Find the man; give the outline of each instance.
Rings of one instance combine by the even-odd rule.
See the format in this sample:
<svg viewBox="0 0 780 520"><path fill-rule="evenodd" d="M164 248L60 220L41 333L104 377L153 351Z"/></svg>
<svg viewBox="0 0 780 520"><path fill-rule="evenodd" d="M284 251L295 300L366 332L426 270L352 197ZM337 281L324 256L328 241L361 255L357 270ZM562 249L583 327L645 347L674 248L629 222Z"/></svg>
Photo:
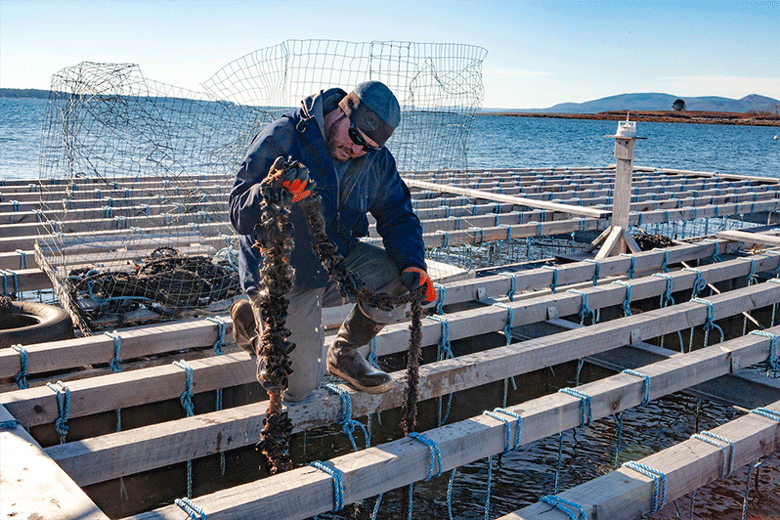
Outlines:
<svg viewBox="0 0 780 520"><path fill-rule="evenodd" d="M435 291L426 271L421 224L412 210L409 190L400 178L393 156L384 146L400 122L400 106L394 94L380 81L368 81L359 85L349 94L338 88L322 91L303 100L300 108L287 114L264 129L255 137L239 170L230 197L231 222L239 235L239 269L242 286L250 300L238 300L231 308L236 342L251 354L256 354L259 337L252 308L262 288L258 272L262 259L257 248L253 248L253 227L261 219L262 181L271 169L280 169L284 159L292 158L308 168L291 169L283 184L297 201L308 196L312 180L320 191L327 233L350 268L369 289L395 296L424 284L428 303L435 298ZM292 371L284 398L293 402L306 398L321 382L325 369L365 392L382 393L392 388L391 376L369 365L357 348L368 344L385 325L403 318L404 308L397 308L390 312L357 303L341 326L323 361L322 354L324 339L322 308L346 303L314 254L301 205L293 204L289 220L294 224L295 248L289 260L295 270L295 280L290 294L286 325L292 333L289 340L297 345L291 354ZM385 249L357 240L368 233L367 211L373 215ZM258 358L258 380L263 383L263 362Z"/></svg>

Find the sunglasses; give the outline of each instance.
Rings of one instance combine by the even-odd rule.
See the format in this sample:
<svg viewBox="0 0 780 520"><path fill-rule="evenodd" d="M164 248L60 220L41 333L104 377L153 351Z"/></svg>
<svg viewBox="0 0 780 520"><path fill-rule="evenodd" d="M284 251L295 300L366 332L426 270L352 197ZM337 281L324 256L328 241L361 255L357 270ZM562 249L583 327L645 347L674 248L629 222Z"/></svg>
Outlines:
<svg viewBox="0 0 780 520"><path fill-rule="evenodd" d="M363 151L367 152L372 151L378 151L382 148L370 146L360 134L352 122L350 120L350 127L348 130L348 135L351 141L358 146L362 147Z"/></svg>

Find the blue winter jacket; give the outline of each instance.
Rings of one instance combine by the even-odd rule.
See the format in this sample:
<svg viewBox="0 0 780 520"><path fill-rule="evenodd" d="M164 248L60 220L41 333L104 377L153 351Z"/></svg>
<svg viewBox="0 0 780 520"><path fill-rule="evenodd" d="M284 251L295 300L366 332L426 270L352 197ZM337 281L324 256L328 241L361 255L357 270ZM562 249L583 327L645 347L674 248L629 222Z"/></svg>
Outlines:
<svg viewBox="0 0 780 520"><path fill-rule="evenodd" d="M259 267L262 258L257 248L252 247L254 225L260 221L262 193L259 185L278 156L291 157L305 165L320 191L327 234L345 257L361 237L367 236L369 224L366 213L371 211L386 251L400 271L411 266L425 269L424 250L421 225L412 208L409 190L400 178L393 155L385 147L352 160L343 177L340 191L335 167L327 151L324 138L323 115L334 109L346 92L340 89L331 89L303 99L301 108L285 115L262 130L253 140L239 169L229 198L231 223L239 235L239 273L243 289L250 294L260 289ZM290 220L295 227L295 248L290 258L291 265L296 269L295 288L301 290L326 286L328 275L312 251L310 238L301 205L297 203L292 206Z"/></svg>

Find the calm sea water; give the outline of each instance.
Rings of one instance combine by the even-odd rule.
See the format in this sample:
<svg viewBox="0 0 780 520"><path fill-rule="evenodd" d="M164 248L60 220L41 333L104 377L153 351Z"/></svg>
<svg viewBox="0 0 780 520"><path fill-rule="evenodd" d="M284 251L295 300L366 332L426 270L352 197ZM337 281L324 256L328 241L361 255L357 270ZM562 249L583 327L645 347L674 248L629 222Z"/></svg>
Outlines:
<svg viewBox="0 0 780 520"><path fill-rule="evenodd" d="M616 122L497 116L480 116L475 119L471 134L468 158L470 168L595 166L599 167L613 163L614 139L604 137L615 132ZM636 165L773 177L780 177L780 140L773 139L780 128L764 127L653 123L639 123L638 134L648 139L637 142L635 157ZM729 421L740 415L734 409L677 394L625 413L620 461L639 458L687 439L691 434ZM553 491L558 455L558 436L553 436L496 459L493 463L490 518L516 510ZM40 176L39 153L46 100L0 98L0 178L36 178ZM611 471L616 451L616 430L610 418L586 428L565 432L561 452L563 468L559 479L563 490ZM728 478L698 491L693 519L740 518L747 468L741 468ZM487 487L487 463L483 460L459 468L453 489L454 517L461 520L483 518ZM780 464L776 459L766 465L750 495L749 518L780 518ZM446 476L415 485L415 518L446 518ZM572 365L553 373L524 376L527 386L510 393L510 404L533 397L548 387L569 386L573 378ZM456 396L452 420L464 419L501 403L501 386L494 385L476 403L465 396ZM350 450L349 443L329 429L323 436L321 451L315 458L327 458ZM688 496L652 518L689 518L690 501ZM399 497L389 493L378 516L382 519L399 518ZM120 507L112 495L99 505L118 518L133 512ZM396 420L386 412L387 430L378 432L379 442L397 436ZM317 444L317 431L309 435L310 450ZM324 515L319 518L342 518L347 515ZM251 481L254 469L248 468L246 477Z"/></svg>
<svg viewBox="0 0 780 520"><path fill-rule="evenodd" d="M469 141L468 166L474 168L604 166L613 163L614 140L603 136L615 134L617 123L612 121L600 121L499 116L480 116L475 119ZM648 139L638 141L635 153L635 165L773 177L780 177L780 141L772 138L780 133L779 127L651 123L639 123L638 134ZM40 174L39 155L46 99L0 98L0 178L38 178Z"/></svg>

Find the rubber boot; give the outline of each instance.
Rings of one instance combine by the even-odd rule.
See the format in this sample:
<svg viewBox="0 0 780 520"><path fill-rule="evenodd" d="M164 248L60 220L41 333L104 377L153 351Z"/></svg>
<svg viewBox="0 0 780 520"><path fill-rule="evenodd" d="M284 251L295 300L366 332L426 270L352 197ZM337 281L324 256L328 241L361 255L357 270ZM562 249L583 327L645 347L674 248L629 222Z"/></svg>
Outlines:
<svg viewBox="0 0 780 520"><path fill-rule="evenodd" d="M384 326L375 322L365 315L357 303L341 326L333 343L328 350L326 364L328 372L345 380L361 391L372 394L378 394L386 392L392 388L393 384L392 378L386 373L371 366L357 348L367 344L381 331Z"/></svg>
<svg viewBox="0 0 780 520"><path fill-rule="evenodd" d="M245 299L241 299L234 301L230 308L230 313L233 323L233 336L238 346L250 354L256 354L257 329L253 310L249 301Z"/></svg>

